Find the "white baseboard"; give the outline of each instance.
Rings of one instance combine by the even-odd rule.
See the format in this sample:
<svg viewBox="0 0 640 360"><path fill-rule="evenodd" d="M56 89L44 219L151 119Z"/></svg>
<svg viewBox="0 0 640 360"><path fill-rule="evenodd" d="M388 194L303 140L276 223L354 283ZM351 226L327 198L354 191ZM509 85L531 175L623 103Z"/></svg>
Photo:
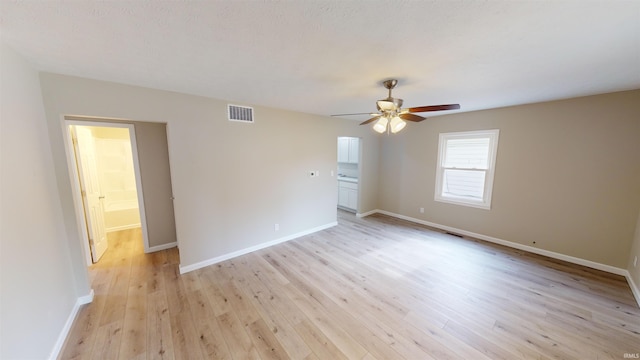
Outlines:
<svg viewBox="0 0 640 360"><path fill-rule="evenodd" d="M380 212L380 210L373 210L363 213L356 213L356 217L360 218L364 217Z"/></svg>
<svg viewBox="0 0 640 360"><path fill-rule="evenodd" d="M106 228L106 232L112 232L125 230L137 228L141 227L141 224L139 223L135 223L137 224L130 224L112 227Z"/></svg>
<svg viewBox="0 0 640 360"><path fill-rule="evenodd" d="M169 243L155 246L149 248L145 250L145 253L150 253L168 249L175 247L177 247L177 242L171 242L173 243Z"/></svg>
<svg viewBox="0 0 640 360"><path fill-rule="evenodd" d="M272 246L288 241L307 235L332 227L337 225L337 222L333 222L297 233L247 248L236 251L216 257L190 265L180 266L180 274L182 274L202 268L211 265L233 258Z"/></svg>
<svg viewBox="0 0 640 360"><path fill-rule="evenodd" d="M576 264L611 273L625 277L639 306L640 306L640 291L632 279L628 270L575 257L555 252L537 248L493 237L464 230L402 215L383 210L376 209L372 211L367 212L365 216L378 213L405 220L435 228L454 233L467 236L486 241L552 258L561 260Z"/></svg>
<svg viewBox="0 0 640 360"><path fill-rule="evenodd" d="M625 276L634 296L639 307L640 307L640 289L639 289L628 271L627 270Z"/></svg>
<svg viewBox="0 0 640 360"><path fill-rule="evenodd" d="M53 360L57 359L68 336L71 328L76 317L79 311L81 306L92 302L94 297L94 291L95 290L91 289L90 293L81 297L77 298L76 302L71 312L68 317L62 330L50 354L49 359Z"/></svg>
<svg viewBox="0 0 640 360"><path fill-rule="evenodd" d="M619 268L559 253L529 246L489 236L460 229L410 217L382 210L377 210L374 212L421 224L446 231L479 239L505 246L545 256L592 268L619 275L624 276L627 271L626 269Z"/></svg>

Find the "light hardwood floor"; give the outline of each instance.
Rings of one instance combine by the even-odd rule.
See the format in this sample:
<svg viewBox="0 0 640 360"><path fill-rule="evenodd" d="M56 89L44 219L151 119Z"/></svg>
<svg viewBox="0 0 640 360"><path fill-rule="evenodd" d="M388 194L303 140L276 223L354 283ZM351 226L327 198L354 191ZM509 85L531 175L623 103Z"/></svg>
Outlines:
<svg viewBox="0 0 640 360"><path fill-rule="evenodd" d="M95 300L82 308L74 324L61 355L64 359L428 359L620 359L640 353L640 311L624 278L599 271L475 240L459 238L414 224L381 215L360 219L346 212L339 212L339 226L182 275L178 271L179 256L176 249L143 255L139 229L110 234L110 248L102 261L90 269Z"/></svg>

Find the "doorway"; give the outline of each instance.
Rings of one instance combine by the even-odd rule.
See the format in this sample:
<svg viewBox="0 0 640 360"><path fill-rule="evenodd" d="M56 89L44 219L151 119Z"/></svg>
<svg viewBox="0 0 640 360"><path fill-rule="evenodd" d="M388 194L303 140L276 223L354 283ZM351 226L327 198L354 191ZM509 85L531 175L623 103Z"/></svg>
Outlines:
<svg viewBox="0 0 640 360"><path fill-rule="evenodd" d="M91 123L81 122L67 122L68 133L73 150L73 168L77 187L79 191L76 197L80 198L83 224L83 236L88 253L87 263L97 263L106 251L108 247L107 233L129 229L141 228L144 247L148 249L148 236L146 229L143 195L141 189L140 173L134 126L129 124Z"/></svg>
<svg viewBox="0 0 640 360"><path fill-rule="evenodd" d="M129 135L128 140L133 162L133 171L135 175L135 193L137 198L139 221L142 237L143 253L149 253L177 247L174 207L166 123L141 122L126 120L71 116L64 116L62 120L63 134L73 198L78 232L87 265L93 264L92 246L101 235L90 237L90 231L99 230L101 224L93 225L89 223L92 209L90 204L86 207L90 210L85 213L85 201L80 179L82 170L77 166L80 161L76 161L74 145L71 132L71 126L89 126L114 129L114 128L127 129ZM121 192L112 196L110 209L130 211L133 207L131 197L133 190L132 181L125 183L116 175L114 181L121 185ZM107 198L107 194L98 194L98 199L104 202ZM129 152L120 145L115 146L122 153ZM135 224L130 221L122 226ZM93 208L99 211L99 205Z"/></svg>
<svg viewBox="0 0 640 360"><path fill-rule="evenodd" d="M362 139L355 137L337 137L337 166L338 200L337 204L339 209L349 211L358 214L360 195L361 167L361 159L362 153L361 149L362 143Z"/></svg>

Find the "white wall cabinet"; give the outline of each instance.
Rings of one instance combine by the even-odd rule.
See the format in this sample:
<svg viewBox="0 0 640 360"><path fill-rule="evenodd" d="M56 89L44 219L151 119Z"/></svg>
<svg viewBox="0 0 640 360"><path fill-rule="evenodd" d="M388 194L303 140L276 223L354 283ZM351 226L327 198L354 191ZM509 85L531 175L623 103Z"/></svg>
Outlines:
<svg viewBox="0 0 640 360"><path fill-rule="evenodd" d="M338 181L338 205L341 207L353 210L357 210L358 196L358 185L357 183L342 181Z"/></svg>
<svg viewBox="0 0 640 360"><path fill-rule="evenodd" d="M345 137L339 137L338 140L338 162L345 163L358 163L359 159L359 138Z"/></svg>

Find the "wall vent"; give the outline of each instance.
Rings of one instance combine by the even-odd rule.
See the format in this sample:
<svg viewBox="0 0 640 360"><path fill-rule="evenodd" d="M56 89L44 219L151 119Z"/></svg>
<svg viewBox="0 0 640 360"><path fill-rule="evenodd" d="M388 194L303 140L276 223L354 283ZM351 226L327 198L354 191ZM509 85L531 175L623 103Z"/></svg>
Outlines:
<svg viewBox="0 0 640 360"><path fill-rule="evenodd" d="M235 121L249 123L254 123L254 118L253 109L252 107L248 107L228 104L228 117L229 121Z"/></svg>

